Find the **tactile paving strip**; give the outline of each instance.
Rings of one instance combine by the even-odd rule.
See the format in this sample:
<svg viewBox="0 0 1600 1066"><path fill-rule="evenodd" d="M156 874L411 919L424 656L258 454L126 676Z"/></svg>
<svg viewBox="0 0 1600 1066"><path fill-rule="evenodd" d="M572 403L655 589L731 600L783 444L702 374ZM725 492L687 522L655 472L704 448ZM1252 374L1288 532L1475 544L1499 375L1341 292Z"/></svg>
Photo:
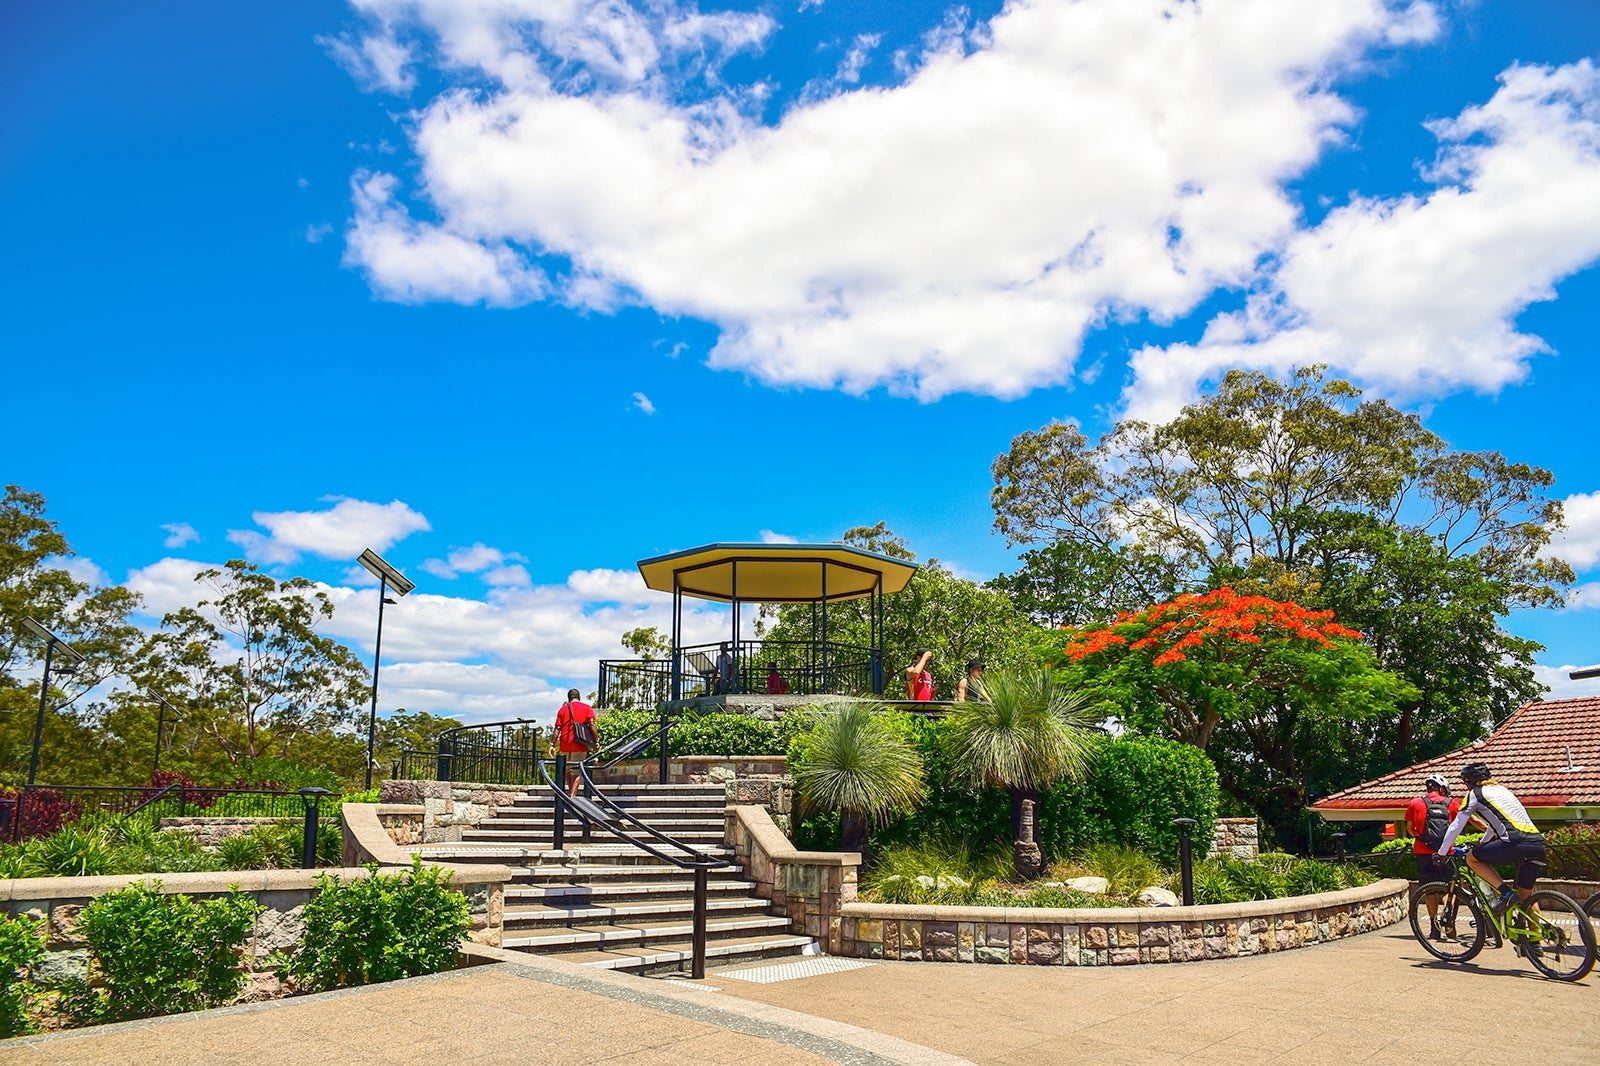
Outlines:
<svg viewBox="0 0 1600 1066"><path fill-rule="evenodd" d="M826 956L819 956L809 959L763 967L718 971L717 978L730 978L757 983L772 983L851 970L873 965L872 961Z"/></svg>

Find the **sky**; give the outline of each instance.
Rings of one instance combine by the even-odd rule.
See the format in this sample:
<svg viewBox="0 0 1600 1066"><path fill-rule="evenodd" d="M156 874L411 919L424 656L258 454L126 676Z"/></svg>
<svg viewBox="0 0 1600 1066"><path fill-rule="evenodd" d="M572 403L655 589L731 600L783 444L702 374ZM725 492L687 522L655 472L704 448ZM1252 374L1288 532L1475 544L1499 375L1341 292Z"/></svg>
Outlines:
<svg viewBox="0 0 1600 1066"><path fill-rule="evenodd" d="M1545 645L1539 673L1558 696L1600 692L1564 672L1600 658L1600 461L1589 443L1600 269L1600 5L1584 0L1040 0L960 5L829 0L690 4L669 0L415 0L139 5L63 0L0 11L0 353L12 384L2 478L44 494L84 573L142 593L148 622L196 597L193 573L236 556L324 583L338 608L328 630L371 656L377 593L353 559L370 546L418 583L385 617L380 711L429 710L477 721L550 715L568 684L589 690L626 628L668 624L668 597L642 589L636 560L714 541L825 540L881 519L916 551L979 580L1013 568L1016 549L991 532L989 464L1018 433L1069 418L1095 436L1123 417L1166 418L1237 366L1277 373L1314 361L1415 412L1458 449L1492 449L1551 470L1569 522L1557 545L1581 577L1566 609L1515 614L1508 627ZM721 632L718 609L691 613L691 638Z"/></svg>

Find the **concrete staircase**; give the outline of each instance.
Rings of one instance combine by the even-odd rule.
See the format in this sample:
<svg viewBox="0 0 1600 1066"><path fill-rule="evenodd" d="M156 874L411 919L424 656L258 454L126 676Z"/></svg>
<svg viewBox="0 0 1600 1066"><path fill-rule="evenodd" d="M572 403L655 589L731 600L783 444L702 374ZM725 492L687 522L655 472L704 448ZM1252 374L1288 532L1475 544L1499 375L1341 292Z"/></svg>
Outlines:
<svg viewBox="0 0 1600 1066"><path fill-rule="evenodd" d="M580 826L568 818L563 852L553 852L553 800L542 788L521 796L475 828L464 830L461 843L425 846L425 857L451 862L496 862L518 870L505 887L503 947L562 958L573 963L640 973L660 973L687 969L691 958L693 872L672 865L596 828L589 842L582 841ZM773 915L738 866L710 870L708 880L707 966L716 967L815 951L811 938L790 934L788 918ZM646 824L707 854L732 856L723 843L725 792L721 785L630 785L601 787L607 797Z"/></svg>

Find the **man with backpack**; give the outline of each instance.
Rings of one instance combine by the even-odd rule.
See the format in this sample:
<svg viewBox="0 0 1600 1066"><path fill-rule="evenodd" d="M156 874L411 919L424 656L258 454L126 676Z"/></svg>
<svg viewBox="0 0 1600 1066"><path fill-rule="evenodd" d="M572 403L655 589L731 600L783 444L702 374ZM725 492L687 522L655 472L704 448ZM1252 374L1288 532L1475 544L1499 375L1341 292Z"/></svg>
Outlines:
<svg viewBox="0 0 1600 1066"><path fill-rule="evenodd" d="M1451 798L1448 779L1436 772L1425 778L1425 794L1411 800L1406 810L1406 823L1415 841L1413 849L1419 884L1453 879L1454 871L1449 862L1438 859L1438 853L1452 820L1459 811L1460 800ZM1438 895L1430 894L1425 900L1429 921L1429 935L1432 940L1440 940L1444 937L1437 925L1437 911L1440 900Z"/></svg>
<svg viewBox="0 0 1600 1066"><path fill-rule="evenodd" d="M568 756L567 789L569 796L576 795L580 778L575 765L599 746L598 742L595 712L591 706L580 701L580 691L574 687L567 693L567 702L558 709L555 720L555 734L552 740L552 754L559 752Z"/></svg>

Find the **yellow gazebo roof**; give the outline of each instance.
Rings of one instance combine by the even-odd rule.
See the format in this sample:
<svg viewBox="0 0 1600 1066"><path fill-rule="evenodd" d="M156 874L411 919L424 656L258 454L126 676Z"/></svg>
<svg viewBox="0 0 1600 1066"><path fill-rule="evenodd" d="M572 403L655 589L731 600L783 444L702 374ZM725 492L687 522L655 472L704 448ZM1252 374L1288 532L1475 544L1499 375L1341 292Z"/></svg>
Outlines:
<svg viewBox="0 0 1600 1066"><path fill-rule="evenodd" d="M824 575L828 602L869 596L880 587L885 594L901 591L918 567L908 561L838 543L810 544L731 543L708 545L638 561L638 567L648 588L669 593L674 592L674 574L682 595L721 602L748 602L820 602L824 597Z"/></svg>

